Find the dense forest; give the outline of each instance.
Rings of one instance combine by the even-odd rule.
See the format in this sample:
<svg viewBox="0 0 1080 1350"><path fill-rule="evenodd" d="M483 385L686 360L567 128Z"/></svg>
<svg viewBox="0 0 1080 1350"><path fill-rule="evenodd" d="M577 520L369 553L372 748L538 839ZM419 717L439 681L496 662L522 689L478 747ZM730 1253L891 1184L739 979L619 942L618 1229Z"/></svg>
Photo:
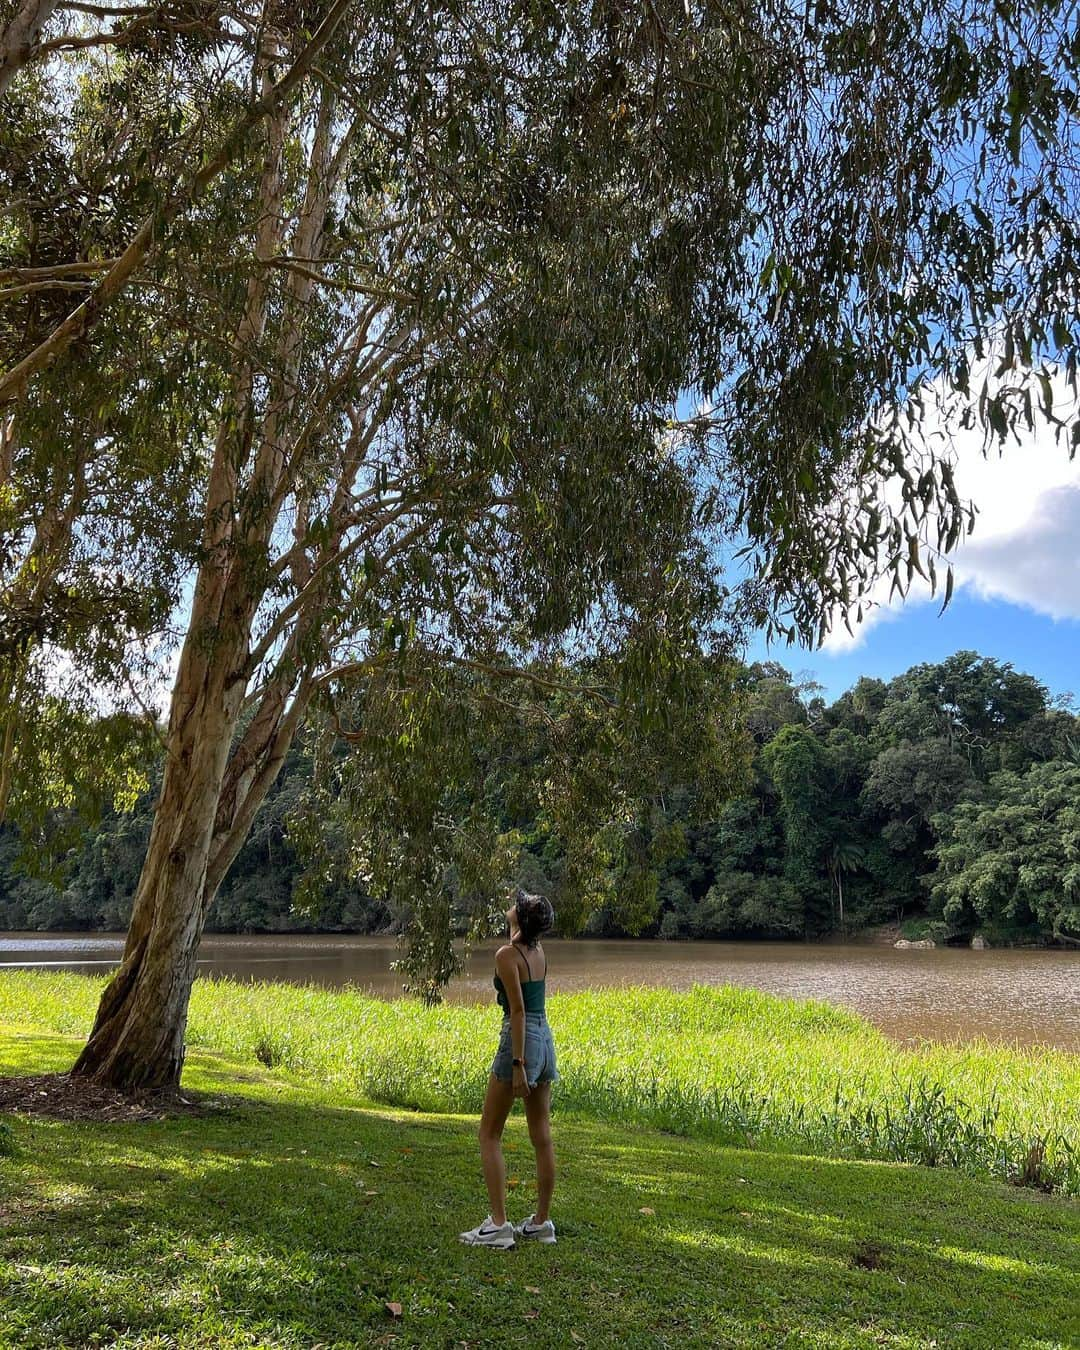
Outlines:
<svg viewBox="0 0 1080 1350"><path fill-rule="evenodd" d="M1080 722L1067 695L1053 699L1039 681L995 660L961 651L940 664L920 664L890 681L864 678L829 706L815 682L795 679L777 662L754 663L743 670L743 720L752 751L745 791L702 822L691 783L673 793L645 825L651 857L665 857L653 879L640 933L665 938L814 938L899 921L909 934L956 942L980 932L992 942L1080 942ZM214 902L207 927L213 931L394 931L402 920L385 901L369 895L344 867L331 870L317 897L298 904L297 882L305 869L288 827L312 777L309 751L298 742ZM19 839L11 829L0 830L0 928L115 930L126 927L149 833L157 782L153 780L131 811L107 813L86 828L57 871L47 878L26 870ZM558 895L563 850L558 836L531 828L527 821L507 821L519 830L519 880ZM591 936L614 936L623 931L602 906L586 923Z"/></svg>

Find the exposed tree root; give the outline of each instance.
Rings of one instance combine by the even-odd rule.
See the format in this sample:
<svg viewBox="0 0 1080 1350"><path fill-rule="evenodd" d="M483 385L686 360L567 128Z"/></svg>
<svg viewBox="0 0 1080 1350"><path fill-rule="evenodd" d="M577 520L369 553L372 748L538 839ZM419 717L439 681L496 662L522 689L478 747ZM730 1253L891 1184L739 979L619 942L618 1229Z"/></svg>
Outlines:
<svg viewBox="0 0 1080 1350"><path fill-rule="evenodd" d="M212 1114L225 1105L220 1099L172 1090L127 1094L99 1085L84 1077L73 1077L65 1072L41 1075L0 1076L0 1110L56 1119L124 1122L160 1119L167 1116Z"/></svg>

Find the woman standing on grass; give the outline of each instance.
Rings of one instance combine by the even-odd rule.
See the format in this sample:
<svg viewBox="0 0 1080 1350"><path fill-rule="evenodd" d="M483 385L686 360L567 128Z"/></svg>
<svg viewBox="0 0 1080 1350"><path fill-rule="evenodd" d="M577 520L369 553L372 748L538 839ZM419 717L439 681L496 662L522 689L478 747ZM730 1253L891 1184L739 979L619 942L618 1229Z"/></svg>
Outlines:
<svg viewBox="0 0 1080 1350"><path fill-rule="evenodd" d="M479 1130L480 1152L492 1211L480 1226L459 1235L464 1243L511 1249L517 1238L549 1244L556 1243L555 1228L548 1214L554 1185L555 1166L550 1127L550 1087L558 1080L553 1039L545 1014L545 983L548 963L539 939L554 926L554 911L548 898L516 890L514 904L507 912L511 940L496 952L495 989L504 1014L497 1053L493 1062ZM535 1212L516 1226L508 1221L505 1206L506 1178L501 1142L504 1125L516 1097L522 1097L536 1160L538 1201Z"/></svg>

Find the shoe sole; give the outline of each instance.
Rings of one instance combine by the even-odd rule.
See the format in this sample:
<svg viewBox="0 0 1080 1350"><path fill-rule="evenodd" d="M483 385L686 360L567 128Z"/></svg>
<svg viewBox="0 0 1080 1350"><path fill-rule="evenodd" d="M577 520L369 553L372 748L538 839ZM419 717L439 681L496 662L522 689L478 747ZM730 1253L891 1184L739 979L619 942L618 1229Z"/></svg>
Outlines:
<svg viewBox="0 0 1080 1350"><path fill-rule="evenodd" d="M535 1242L541 1245L554 1245L558 1242L556 1236L543 1236L521 1233L518 1236L520 1240L528 1242Z"/></svg>
<svg viewBox="0 0 1080 1350"><path fill-rule="evenodd" d="M464 1245L468 1245L495 1249L498 1250L512 1250L516 1245L516 1241L509 1241L489 1242L466 1238L462 1236L458 1240Z"/></svg>

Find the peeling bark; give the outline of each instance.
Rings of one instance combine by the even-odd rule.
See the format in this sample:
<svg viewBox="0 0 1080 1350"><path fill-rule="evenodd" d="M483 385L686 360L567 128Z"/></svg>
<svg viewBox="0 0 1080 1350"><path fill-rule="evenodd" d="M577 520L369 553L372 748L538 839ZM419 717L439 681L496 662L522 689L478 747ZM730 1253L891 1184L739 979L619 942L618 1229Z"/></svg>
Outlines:
<svg viewBox="0 0 1080 1350"><path fill-rule="evenodd" d="M127 1091L177 1086L182 1066L187 1010L202 929L213 892L206 889L207 865L228 757L246 682L249 637L257 596L238 570L219 593L216 575L199 579L193 615L173 691L164 775L120 971L105 989L91 1036L72 1072ZM220 621L206 621L220 603Z"/></svg>
<svg viewBox="0 0 1080 1350"><path fill-rule="evenodd" d="M309 667L300 656L324 589L312 586L263 687L256 712L230 755L254 664L251 649L252 626L265 590L267 552L289 485L290 466L285 450L295 417L296 384L301 358L302 313L310 296L311 282L291 276L285 285L285 312L275 355L275 385L264 422L256 435L252 405L253 365L241 359L224 402L208 485L203 534L204 556L172 697L165 768L122 964L103 995L91 1037L71 1072L126 1091L176 1087L182 1070L188 1005L207 910L281 767L316 685ZM326 96L313 142L305 203L292 238L293 248L313 252L319 246L332 177L328 172L332 101ZM261 183L255 254L265 259L281 249L284 116L271 122ZM267 331L271 269L256 268L249 284L241 330L241 350L252 353ZM356 472L350 447L341 475ZM350 495L339 488L336 499L343 513ZM328 546L337 549L341 530L332 531Z"/></svg>
<svg viewBox="0 0 1080 1350"><path fill-rule="evenodd" d="M32 55L40 33L56 9L57 0L25 0L18 7L0 39L0 99L4 96L16 74Z"/></svg>

